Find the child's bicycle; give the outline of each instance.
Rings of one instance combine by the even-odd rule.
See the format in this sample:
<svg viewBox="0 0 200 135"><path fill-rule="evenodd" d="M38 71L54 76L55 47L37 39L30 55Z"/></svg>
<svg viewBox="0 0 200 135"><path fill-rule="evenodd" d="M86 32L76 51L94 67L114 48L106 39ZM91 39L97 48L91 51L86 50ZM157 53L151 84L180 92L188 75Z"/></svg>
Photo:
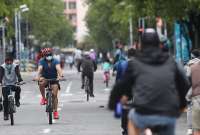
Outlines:
<svg viewBox="0 0 200 135"><path fill-rule="evenodd" d="M104 72L104 78L105 80L104 81L106 85L107 88L109 86L110 74L109 72Z"/></svg>

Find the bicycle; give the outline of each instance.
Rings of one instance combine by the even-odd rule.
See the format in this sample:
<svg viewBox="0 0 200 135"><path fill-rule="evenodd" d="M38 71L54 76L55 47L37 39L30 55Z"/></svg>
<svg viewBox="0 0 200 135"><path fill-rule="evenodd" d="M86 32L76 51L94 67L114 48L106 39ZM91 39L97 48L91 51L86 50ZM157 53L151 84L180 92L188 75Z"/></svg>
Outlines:
<svg viewBox="0 0 200 135"><path fill-rule="evenodd" d="M107 88L109 85L110 73L108 72L104 72L105 82Z"/></svg>
<svg viewBox="0 0 200 135"><path fill-rule="evenodd" d="M16 113L15 98L15 92L13 90L16 86L20 86L24 84L25 84L25 82L23 83L18 83L18 82L14 85L1 85L3 88L7 88L9 90L8 101L8 114L10 117L11 124L13 127L14 123L14 113Z"/></svg>
<svg viewBox="0 0 200 135"><path fill-rule="evenodd" d="M48 117L48 122L50 125L53 124L53 96L51 86L51 82L54 81L65 81L65 79L60 80L53 78L55 79L45 79L43 80L47 81L47 86L45 87L46 95L47 102L46 105L46 110Z"/></svg>
<svg viewBox="0 0 200 135"><path fill-rule="evenodd" d="M85 91L87 96L86 100L89 101L90 93L89 79L86 75L84 84L85 86Z"/></svg>

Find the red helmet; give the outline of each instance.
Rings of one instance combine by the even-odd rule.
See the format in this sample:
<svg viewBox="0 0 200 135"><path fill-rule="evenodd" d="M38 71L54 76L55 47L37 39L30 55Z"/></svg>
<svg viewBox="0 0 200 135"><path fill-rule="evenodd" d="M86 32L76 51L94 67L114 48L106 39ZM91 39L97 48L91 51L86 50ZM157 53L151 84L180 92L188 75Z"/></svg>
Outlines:
<svg viewBox="0 0 200 135"><path fill-rule="evenodd" d="M42 55L45 56L52 53L53 51L53 49L51 48L43 48L41 51Z"/></svg>

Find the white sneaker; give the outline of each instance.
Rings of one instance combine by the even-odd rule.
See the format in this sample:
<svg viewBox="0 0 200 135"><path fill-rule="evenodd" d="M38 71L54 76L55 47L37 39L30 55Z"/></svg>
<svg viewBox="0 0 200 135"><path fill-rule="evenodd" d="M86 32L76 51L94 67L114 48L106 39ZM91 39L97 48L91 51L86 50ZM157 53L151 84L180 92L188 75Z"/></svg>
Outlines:
<svg viewBox="0 0 200 135"><path fill-rule="evenodd" d="M188 129L187 131L187 135L192 135L193 134L193 130L192 129Z"/></svg>

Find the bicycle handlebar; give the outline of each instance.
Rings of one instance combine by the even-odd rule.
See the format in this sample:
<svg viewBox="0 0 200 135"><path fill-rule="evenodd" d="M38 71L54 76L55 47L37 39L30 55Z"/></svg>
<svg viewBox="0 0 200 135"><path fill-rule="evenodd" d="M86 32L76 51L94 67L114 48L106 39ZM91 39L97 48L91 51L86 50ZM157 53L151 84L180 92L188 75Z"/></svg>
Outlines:
<svg viewBox="0 0 200 135"><path fill-rule="evenodd" d="M48 79L44 78L41 80L52 81L65 81L68 80L64 78L60 79L56 78ZM32 80L35 81L41 81L39 80Z"/></svg>
<svg viewBox="0 0 200 135"><path fill-rule="evenodd" d="M2 87L15 86L21 86L27 83L25 82L17 82L13 85L3 85L1 84L0 86Z"/></svg>

